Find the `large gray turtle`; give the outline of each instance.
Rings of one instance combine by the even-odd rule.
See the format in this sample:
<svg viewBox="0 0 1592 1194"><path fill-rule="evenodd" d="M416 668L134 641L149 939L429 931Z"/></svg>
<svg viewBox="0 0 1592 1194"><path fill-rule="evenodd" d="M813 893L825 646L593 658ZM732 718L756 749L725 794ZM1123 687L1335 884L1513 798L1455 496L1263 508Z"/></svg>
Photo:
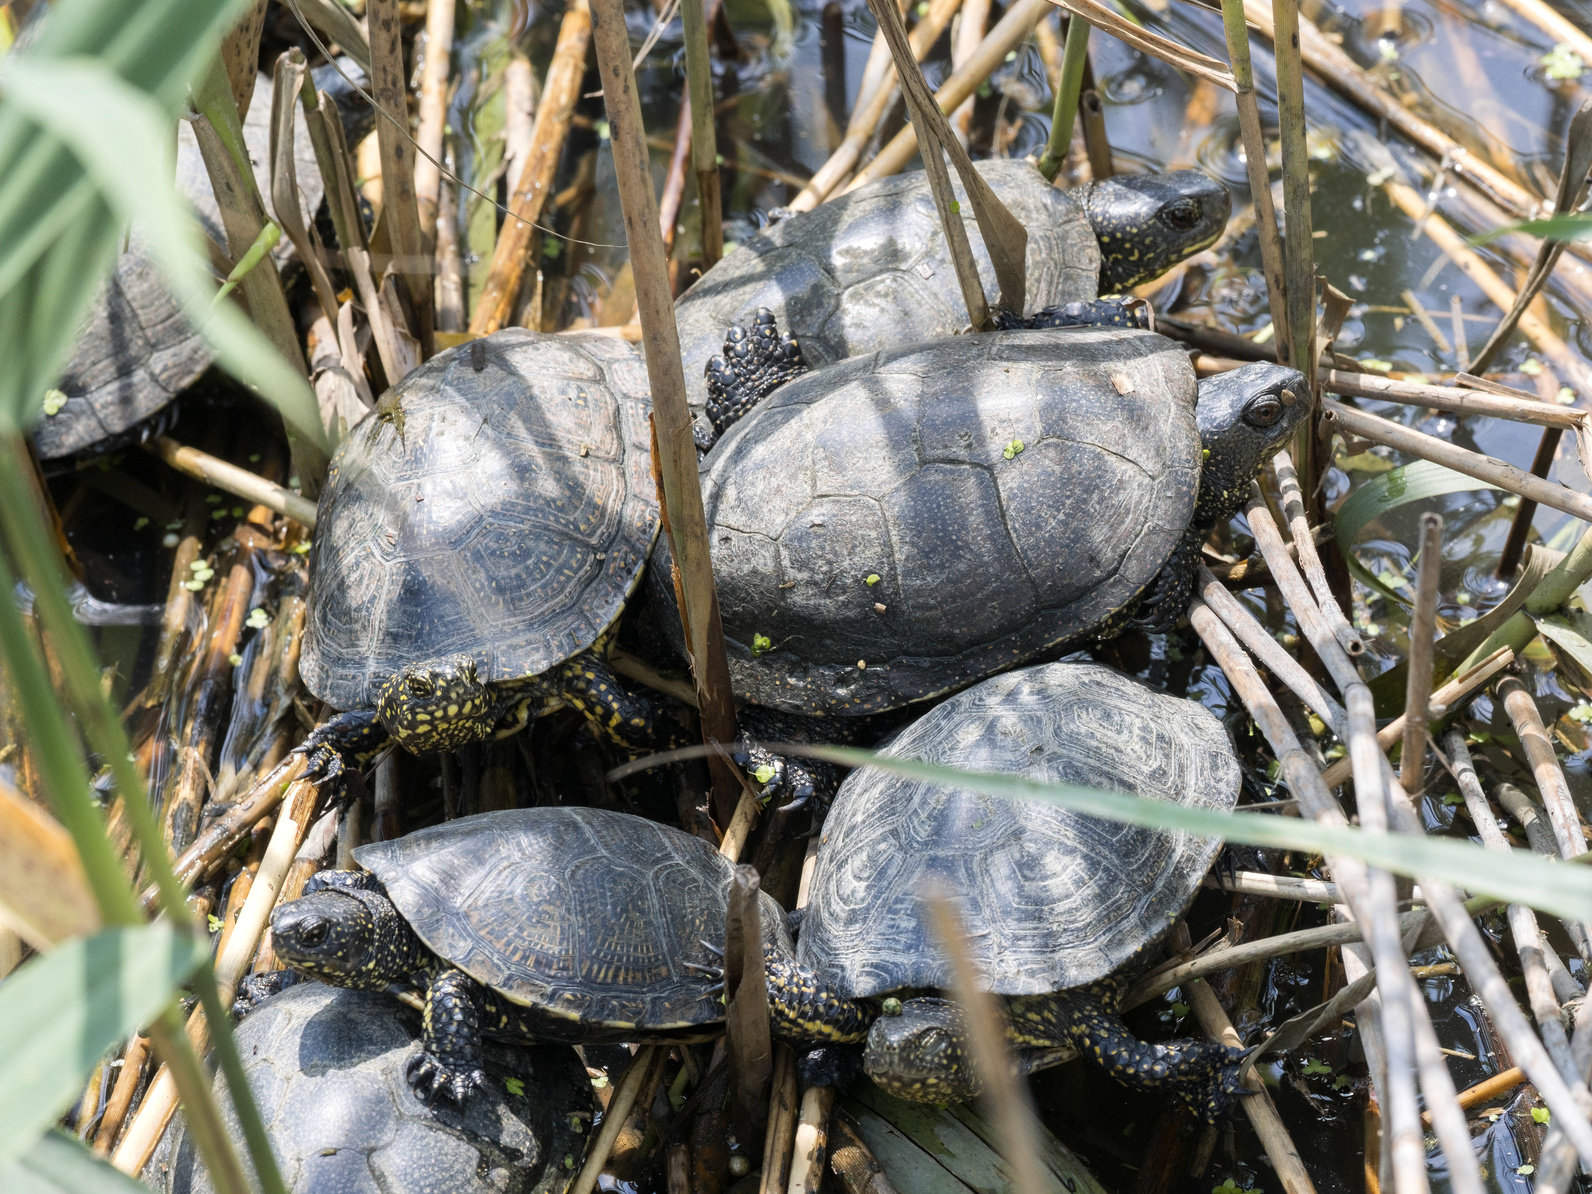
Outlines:
<svg viewBox="0 0 1592 1194"><path fill-rule="evenodd" d="M422 1034L421 1016L381 994L304 983L262 1003L235 1031L240 1052L288 1191L302 1194L561 1194L573 1177L585 1140L580 1124L593 1113L590 1081L578 1056L568 1046L513 1047L489 1043L484 1054L485 1083L482 1095L463 1108L428 1104L412 1091L403 1074ZM176 1119L144 1171L145 1181L164 1194L210 1194L214 1187L181 1117ZM215 1089L231 1134L240 1148L244 1139L220 1077Z"/></svg>
<svg viewBox="0 0 1592 1194"><path fill-rule="evenodd" d="M1197 382L1184 347L1144 331L1076 328L966 335L859 357L803 374L773 390L727 431L703 461L703 496L732 680L738 696L791 713L847 716L887 711L961 688L1038 656L1113 635L1135 618L1167 628L1187 606L1201 543L1242 502L1251 481L1306 415L1311 399L1299 372L1263 363ZM680 640L662 545L649 582L664 633Z"/></svg>
<svg viewBox="0 0 1592 1194"><path fill-rule="evenodd" d="M700 411L708 400L702 371L732 326L747 323L759 308L769 308L779 326L797 339L809 364L815 366L954 333L966 326L967 312L923 170L884 179L768 227L717 263L677 301L676 312L691 404ZM1120 176L1068 191L1055 189L1025 160L986 160L975 166L1027 231L1027 313L1120 291L1154 277L1219 238L1232 202L1225 186L1196 170ZM955 184L985 286L993 288L993 269L959 182Z"/></svg>
<svg viewBox="0 0 1592 1194"><path fill-rule="evenodd" d="M560 704L573 705L622 743L652 743L651 708L629 696L605 667L602 648L641 575L660 520L650 457L648 381L638 351L622 340L599 336L556 336L510 329L437 355L393 387L342 442L331 463L309 561L312 580L301 672L310 691L343 713L314 730L303 745L317 774L335 778L347 762L363 763L390 738L415 753L443 750L515 732L530 718Z"/></svg>
<svg viewBox="0 0 1592 1194"><path fill-rule="evenodd" d="M1011 800L864 768L843 783L823 830L795 964L774 960L770 986L775 1030L797 1043L865 1042L864 1067L874 1081L904 1099L945 1104L974 1097L979 1086L956 1005L927 993L951 986L950 969L926 917L923 897L932 885L950 896L959 911L969 949L990 989L1003 998L1011 1043L1022 1050L1072 1044L1125 1083L1176 1092L1210 1122L1219 1118L1237 1093L1238 1050L1199 1041L1146 1046L1116 1016L1127 977L1188 906L1221 841L1107 821L1036 800ZM1221 722L1200 704L1162 694L1099 664L1057 663L996 676L948 700L902 731L884 754L965 769L1116 790L1200 809L1230 811L1240 791L1240 768Z"/></svg>
<svg viewBox="0 0 1592 1194"><path fill-rule="evenodd" d="M89 451L105 451L157 431L174 398L203 374L214 358L168 290L137 226L79 331L78 340L56 386L66 399L37 423L32 436L39 458L47 461ZM226 245L220 214L192 129L179 122L175 182L207 236L219 245ZM260 74L244 126L244 136L262 193L269 203L269 130L273 91L271 76ZM371 121L368 107L330 65L315 68L314 82L337 102L351 145ZM324 190L301 111L296 115L295 168L306 209L313 215ZM288 261L292 247L285 239L273 254L281 265ZM363 74L348 58L338 64L363 84Z"/></svg>
<svg viewBox="0 0 1592 1194"><path fill-rule="evenodd" d="M410 1067L411 1080L423 1091L462 1101L481 1083L481 1036L513 1041L696 1040L721 1033L725 1011L715 979L718 950L708 943L722 939L733 864L704 840L630 814L578 807L540 807L465 817L354 851L362 872L322 872L317 881L328 886L278 908L272 918L273 944L279 957L296 970L335 985L383 991L392 984L416 985L426 996L423 1050ZM782 909L763 892L759 909L766 953L787 960L793 952Z"/></svg>

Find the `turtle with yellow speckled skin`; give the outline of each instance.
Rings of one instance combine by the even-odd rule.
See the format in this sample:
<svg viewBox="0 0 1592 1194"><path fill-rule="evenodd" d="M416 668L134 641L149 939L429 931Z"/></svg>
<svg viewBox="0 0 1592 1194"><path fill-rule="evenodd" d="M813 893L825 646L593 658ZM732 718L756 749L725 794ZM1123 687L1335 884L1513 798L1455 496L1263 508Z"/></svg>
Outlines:
<svg viewBox="0 0 1592 1194"><path fill-rule="evenodd" d="M321 872L321 889L278 907L271 920L276 956L297 971L335 986L382 991L393 985L417 987L426 996L421 1051L410 1064L409 1079L422 1094L463 1102L482 1081L481 1036L521 1042L690 1041L722 1033L725 1010L716 942L723 940L732 863L706 841L634 815L580 807L541 807L465 817L354 850L361 871ZM786 959L794 952L782 909L764 892L759 905L765 954Z"/></svg>
<svg viewBox="0 0 1592 1194"><path fill-rule="evenodd" d="M390 741L416 753L446 750L515 732L531 718L564 704L576 707L603 733L636 750L658 744L650 701L627 692L604 663L604 646L640 577L660 522L650 455L650 390L640 353L623 340L592 335L555 336L510 329L441 353L403 378L349 434L333 458L310 554L311 585L301 672L311 692L342 712L315 729L302 746L315 777L337 780L346 766L361 766Z"/></svg>

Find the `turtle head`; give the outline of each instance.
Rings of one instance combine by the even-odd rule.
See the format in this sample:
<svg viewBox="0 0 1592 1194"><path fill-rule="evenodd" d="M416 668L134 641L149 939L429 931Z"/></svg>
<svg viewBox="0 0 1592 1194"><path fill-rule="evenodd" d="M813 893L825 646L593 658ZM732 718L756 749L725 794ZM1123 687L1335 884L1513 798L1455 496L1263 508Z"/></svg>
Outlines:
<svg viewBox="0 0 1592 1194"><path fill-rule="evenodd" d="M389 676L379 690L376 713L384 728L398 744L415 754L455 750L466 744L491 737L495 727L493 695L478 676L476 661L468 655L451 659L409 666Z"/></svg>
<svg viewBox="0 0 1592 1194"><path fill-rule="evenodd" d="M904 1101L942 1105L966 1101L977 1096L983 1087L975 1073L962 1013L952 1000L920 996L895 1005L897 1014L889 1014L895 1001L886 1001L886 1014L879 1015L870 1028L864 1052L864 1068L869 1077L886 1092Z"/></svg>
<svg viewBox="0 0 1592 1194"><path fill-rule="evenodd" d="M1231 211L1231 195L1224 185L1200 171L1188 169L1161 174L1120 175L1092 183L1085 190L1082 202L1100 246L1102 260L1099 283L1100 294L1118 293L1156 277L1184 259L1216 242L1224 229Z"/></svg>
<svg viewBox="0 0 1592 1194"><path fill-rule="evenodd" d="M272 946L277 956L295 970L334 986L380 990L393 983L405 981L423 965L428 952L383 891L337 888L316 891L281 905L271 916Z"/></svg>
<svg viewBox="0 0 1592 1194"><path fill-rule="evenodd" d="M1255 363L1199 382L1196 416L1204 457L1193 529L1202 535L1232 516L1247 497L1250 485L1270 458L1286 444L1298 426L1308 417L1312 402L1304 376L1297 370L1269 363Z"/></svg>

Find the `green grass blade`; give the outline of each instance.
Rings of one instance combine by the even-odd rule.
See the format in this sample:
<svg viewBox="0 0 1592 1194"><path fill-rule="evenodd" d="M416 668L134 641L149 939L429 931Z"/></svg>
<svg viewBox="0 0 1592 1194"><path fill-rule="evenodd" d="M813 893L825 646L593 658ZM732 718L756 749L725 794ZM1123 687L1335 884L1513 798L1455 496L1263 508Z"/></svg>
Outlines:
<svg viewBox="0 0 1592 1194"><path fill-rule="evenodd" d="M1393 470L1362 485L1342 504L1334 520L1334 537L1351 574L1365 586L1400 604L1409 605L1411 601L1385 585L1358 561L1353 551L1353 543L1365 526L1388 511L1410 503L1459 492L1492 489L1496 487L1427 461L1419 461Z"/></svg>
<svg viewBox="0 0 1592 1194"><path fill-rule="evenodd" d="M1482 245L1508 234L1517 232L1547 239L1560 240L1582 240L1592 237L1592 213L1558 215L1541 219L1517 222L1471 237L1469 243Z"/></svg>
<svg viewBox="0 0 1592 1194"><path fill-rule="evenodd" d="M241 312L228 305L214 306L192 239L192 227L171 182L165 119L156 103L92 60L52 61L12 60L0 67L0 83L7 100L71 148L112 206L127 220L137 223L175 296L225 368L272 402L301 433L325 448L325 437L314 392ZM41 394L25 396L31 406L44 400ZM103 119L104 112L117 113L114 122ZM27 416L36 418L36 405Z"/></svg>
<svg viewBox="0 0 1592 1194"><path fill-rule="evenodd" d="M1592 916L1592 869L1543 859L1523 850L1506 855L1454 840L1399 834L1368 834L1356 828L1329 826L1303 820L1256 813L1225 813L1081 786L1040 782L1002 774L971 771L841 747L782 747L792 753L809 754L851 767L871 766L923 782L1010 798L1042 801L1105 819L1169 831L1182 831L1244 844L1358 858L1373 866L1399 874L1445 881L1461 889L1510 903L1518 903L1581 922Z"/></svg>
<svg viewBox="0 0 1592 1194"><path fill-rule="evenodd" d="M56 1129L44 1134L23 1157L10 1168L0 1172L0 1189L9 1194L149 1194L148 1188L122 1173L106 1161L96 1156L79 1142Z"/></svg>
<svg viewBox="0 0 1592 1194"><path fill-rule="evenodd" d="M80 1091L84 1077L110 1047L156 1016L179 985L209 958L207 944L164 921L145 926L112 928L64 943L48 955L30 962L0 987L0 1172L26 1152Z"/></svg>

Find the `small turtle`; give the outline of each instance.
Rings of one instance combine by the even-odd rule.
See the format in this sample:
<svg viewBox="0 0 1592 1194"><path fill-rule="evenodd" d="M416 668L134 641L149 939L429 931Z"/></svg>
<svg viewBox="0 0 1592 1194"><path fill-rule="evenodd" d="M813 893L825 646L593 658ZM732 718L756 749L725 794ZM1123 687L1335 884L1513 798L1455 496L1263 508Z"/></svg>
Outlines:
<svg viewBox="0 0 1592 1194"><path fill-rule="evenodd" d="M499 1194L562 1194L573 1177L594 1107L590 1080L578 1055L566 1045L522 1049L490 1042L483 1057L487 1081L481 1096L465 1108L429 1107L409 1088L403 1072L422 1030L420 1015L382 995L305 983L260 1005L235 1031L239 1051L287 1189L303 1194L313 1191L341 1194ZM179 1114L143 1171L147 1182L163 1194L209 1194L215 1187ZM244 1137L219 1076L215 1093L230 1134L241 1149Z"/></svg>
<svg viewBox="0 0 1592 1194"><path fill-rule="evenodd" d="M603 661L605 644L642 572L660 521L650 455L648 382L638 351L623 341L601 336L555 336L510 329L441 353L403 378L345 438L331 464L309 560L312 582L301 670L310 692L343 712L314 730L299 749L310 754L313 774L336 779L346 764L363 764L390 739L418 754L514 733L533 717L565 703L580 709L604 733L633 748L654 744L653 703L630 695Z"/></svg>
<svg viewBox="0 0 1592 1194"><path fill-rule="evenodd" d="M1185 348L1148 331L1083 327L960 336L859 357L793 377L764 398L738 389L741 376L798 373L791 341L766 314L710 367L727 409L750 408L703 458L703 498L732 679L737 695L756 704L807 716L858 716L893 710L960 689L999 671L1113 635L1132 622L1167 630L1186 609L1202 542L1235 512L1259 471L1307 415L1311 399L1301 373L1261 363L1197 382ZM649 583L663 632L680 645L665 544L658 545Z"/></svg>
<svg viewBox="0 0 1592 1194"><path fill-rule="evenodd" d="M161 434L175 417L174 399L208 370L213 356L167 288L136 224L112 273L86 315L56 388L65 396L58 407L49 405L32 432L38 458L45 462L89 452L105 452ZM211 241L226 244L220 212L192 130L178 122L175 182ZM264 195L269 197L270 128L272 76L260 74L242 131ZM349 145L357 144L374 121L374 114L331 63L313 70L314 86L331 94L339 109ZM299 112L294 146L296 176L311 216L321 201L323 188L303 117ZM273 253L279 264L288 262L293 248L285 238ZM350 58L336 64L363 84L363 74Z"/></svg>
<svg viewBox="0 0 1592 1194"><path fill-rule="evenodd" d="M922 170L886 178L772 225L743 243L705 274L675 304L691 405L701 412L709 399L701 368L718 351L726 328L746 322L763 306L800 343L809 363L816 366L955 333L967 324L967 313L925 174ZM1225 185L1196 170L1118 176L1066 191L1052 187L1031 163L1017 160L986 160L975 167L1028 232L1026 271L1028 312L1125 291L1217 241L1232 209ZM993 269L960 182L954 182L982 276L992 287Z"/></svg>
<svg viewBox="0 0 1592 1194"><path fill-rule="evenodd" d="M294 969L333 985L375 990L411 983L425 992L423 1051L411 1062L410 1077L418 1091L462 1102L481 1081L481 1035L514 1041L697 1040L721 1033L725 1009L714 981L724 925L732 864L706 841L633 815L578 807L541 807L465 817L353 852L362 872L321 872L322 889L279 907L271 920L276 955ZM764 892L759 906L765 949L770 956L789 958L793 952L782 909Z"/></svg>
<svg viewBox="0 0 1592 1194"><path fill-rule="evenodd" d="M774 1029L795 1043L865 1042L864 1069L877 1084L903 1099L943 1104L973 1098L980 1089L955 1005L931 993L950 986L950 971L926 917L921 897L934 886L956 903L971 952L990 990L1002 997L1011 1044L1022 1051L1072 1045L1124 1083L1175 1092L1209 1122L1216 1122L1243 1091L1236 1080L1243 1051L1192 1039L1152 1046L1135 1039L1116 1015L1128 981L1190 902L1221 841L1105 821L1038 800L1010 800L863 768L844 781L824 827L795 961L771 959L770 992ZM1197 703L1161 694L1104 666L1064 662L1021 670L985 681L943 703L905 729L883 753L965 769L1107 788L1209 810L1231 810L1240 792L1240 768L1221 721Z"/></svg>

